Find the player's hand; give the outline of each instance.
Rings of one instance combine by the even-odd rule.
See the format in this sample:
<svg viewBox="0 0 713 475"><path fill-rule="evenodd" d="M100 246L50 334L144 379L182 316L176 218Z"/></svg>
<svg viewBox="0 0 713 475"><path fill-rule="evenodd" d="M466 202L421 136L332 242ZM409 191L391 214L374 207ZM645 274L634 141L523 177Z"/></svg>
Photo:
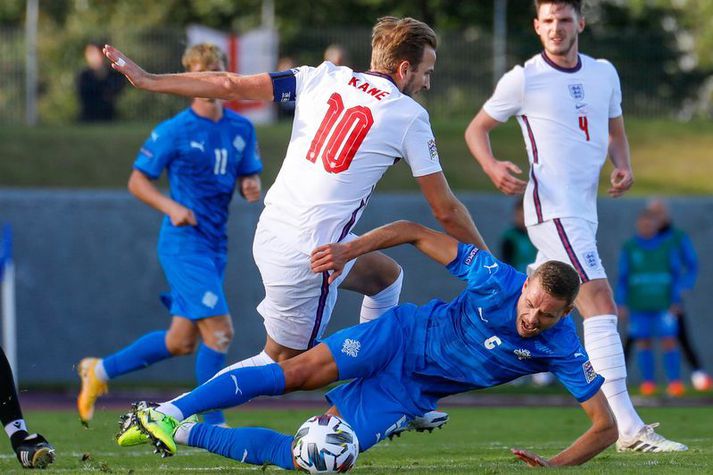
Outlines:
<svg viewBox="0 0 713 475"><path fill-rule="evenodd" d="M186 226L197 226L197 220L193 211L179 204L175 204L177 205L170 211L169 216L172 224L177 227Z"/></svg>
<svg viewBox="0 0 713 475"><path fill-rule="evenodd" d="M239 179L240 191L241 195L250 203L258 201L260 199L261 191L261 181L259 175L251 175L249 176L242 177Z"/></svg>
<svg viewBox="0 0 713 475"><path fill-rule="evenodd" d="M496 161L491 165L485 171L498 190L508 195L524 194L526 188L527 182L512 175L515 174L522 174L522 170L516 165L509 161Z"/></svg>
<svg viewBox="0 0 713 475"><path fill-rule="evenodd" d="M311 270L315 273L319 273L327 271L334 271L329 275L328 283L330 284L340 275L341 275L346 264L350 260L347 254L345 244L333 243L320 246L314 249L311 254Z"/></svg>
<svg viewBox="0 0 713 475"><path fill-rule="evenodd" d="M107 44L103 49L103 53L111 63L112 68L124 74L131 84L140 89L145 89L151 75L140 67L119 50Z"/></svg>
<svg viewBox="0 0 713 475"><path fill-rule="evenodd" d="M538 455L526 450L522 449L516 449L514 448L510 450L516 457L528 465L532 467L551 467L552 464Z"/></svg>
<svg viewBox="0 0 713 475"><path fill-rule="evenodd" d="M615 198L622 196L627 191L630 189L634 182L632 169L627 168L615 168L612 172L610 178L611 187L608 191L609 195Z"/></svg>

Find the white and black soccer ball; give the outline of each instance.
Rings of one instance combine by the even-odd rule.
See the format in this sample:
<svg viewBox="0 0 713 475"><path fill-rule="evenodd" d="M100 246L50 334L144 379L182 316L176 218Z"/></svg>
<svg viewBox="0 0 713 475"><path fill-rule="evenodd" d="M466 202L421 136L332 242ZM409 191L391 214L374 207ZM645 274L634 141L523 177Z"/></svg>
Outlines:
<svg viewBox="0 0 713 475"><path fill-rule="evenodd" d="M303 471L314 474L319 473L341 473L349 471L355 465L359 452L359 445L357 437L353 429L340 418L334 415L325 414L310 418L299 428L295 436L292 452L297 467Z"/></svg>

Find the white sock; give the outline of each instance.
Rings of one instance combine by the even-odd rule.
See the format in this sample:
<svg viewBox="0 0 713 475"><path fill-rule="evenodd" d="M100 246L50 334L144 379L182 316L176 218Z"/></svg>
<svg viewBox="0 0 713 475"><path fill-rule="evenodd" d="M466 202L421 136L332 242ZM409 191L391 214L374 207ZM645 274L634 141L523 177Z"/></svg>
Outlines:
<svg viewBox="0 0 713 475"><path fill-rule="evenodd" d="M8 437L12 437L12 435L19 431L23 431L27 432L27 428L24 419L18 419L11 422L4 426L5 431Z"/></svg>
<svg viewBox="0 0 713 475"><path fill-rule="evenodd" d="M155 410L161 413L172 417L179 421L185 420L185 417L179 408L170 402L164 402L159 405Z"/></svg>
<svg viewBox="0 0 713 475"><path fill-rule="evenodd" d="M103 359L102 359L95 365L94 370L95 375L101 382L106 382L110 379L107 374L103 363Z"/></svg>
<svg viewBox="0 0 713 475"><path fill-rule="evenodd" d="M188 445L189 438L190 436L190 432L196 423L194 422L181 423L182 424L178 426L173 436L175 442L184 445Z"/></svg>
<svg viewBox="0 0 713 475"><path fill-rule="evenodd" d="M626 384L626 365L621 341L617 327L617 317L613 315L598 315L583 320L585 346L593 367L598 374L602 375L605 379L602 390L607 399L617 421L620 436L630 437L636 434L644 425L631 401Z"/></svg>
<svg viewBox="0 0 713 475"><path fill-rule="evenodd" d="M368 322L376 319L384 313L398 304L403 281L403 272L401 268L398 276L394 282L378 293L372 296L364 296L360 313L360 323Z"/></svg>

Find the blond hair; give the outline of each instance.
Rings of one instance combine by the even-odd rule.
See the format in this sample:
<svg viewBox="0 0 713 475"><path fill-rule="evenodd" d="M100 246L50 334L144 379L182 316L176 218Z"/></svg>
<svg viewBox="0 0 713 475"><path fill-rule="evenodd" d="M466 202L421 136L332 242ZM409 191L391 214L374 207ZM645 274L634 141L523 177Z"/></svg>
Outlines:
<svg viewBox="0 0 713 475"><path fill-rule="evenodd" d="M186 71L190 71L194 65L198 64L202 69L206 69L212 65L220 62L224 67L226 64L226 57L224 53L219 47L214 44L208 43L201 43L192 46L186 49L182 57L182 64Z"/></svg>
<svg viewBox="0 0 713 475"><path fill-rule="evenodd" d="M391 73L395 72L399 64L403 61L409 61L412 70L417 68L423 57L424 49L429 46L436 50L438 41L435 32L427 24L409 17L401 18L386 16L378 19L372 31L372 46L371 69Z"/></svg>

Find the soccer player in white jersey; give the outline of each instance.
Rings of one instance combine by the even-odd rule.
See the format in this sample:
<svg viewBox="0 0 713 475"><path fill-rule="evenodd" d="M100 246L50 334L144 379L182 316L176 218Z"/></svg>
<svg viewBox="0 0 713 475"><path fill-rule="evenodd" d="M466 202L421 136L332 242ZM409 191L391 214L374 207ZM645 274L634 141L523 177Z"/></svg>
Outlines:
<svg viewBox="0 0 713 475"><path fill-rule="evenodd" d="M535 0L536 15L534 26L545 50L504 75L500 80L493 95L484 105L467 128L465 138L472 153L498 189L506 194L525 194L524 202L528 235L539 251L535 265L553 259L570 263L578 272L583 283L576 305L584 320L585 344L595 370L607 379L602 388L616 417L620 435L617 445L619 451L684 451L686 446L663 438L652 430L657 424L645 425L631 403L626 384L626 367L617 324L616 306L598 254L595 235L597 227L596 195L600 171L608 155L614 166L609 194L618 198L631 187L633 180L628 141L625 132L621 106L621 89L616 69L606 60L596 60L578 52L578 35L586 27L579 0ZM489 132L515 115L523 132L530 164L530 175L528 183L516 177L521 171L514 163L496 160L490 147Z"/></svg>
<svg viewBox="0 0 713 475"><path fill-rule="evenodd" d="M436 59L437 36L428 25L410 18L385 17L378 20L373 29L371 71L358 72L326 62L315 68L306 66L276 73L242 76L223 72L156 75L147 73L115 48L107 45L104 50L113 67L124 74L135 87L149 91L230 100L251 99L255 100L296 101L292 135L281 170L265 199L265 206L256 231L253 251L267 294L257 308L264 319L267 336L264 352L223 370L249 365L263 365L294 357L317 344L330 318L339 287L365 294L360 316L362 322L374 319L397 304L402 282L402 271L398 264L379 251L366 254L351 262L342 275L316 274L310 270L310 252L320 245L332 242L345 242L355 237L350 232L362 213L378 181L387 169L401 159L407 162L434 214L448 234L462 241L485 246L466 208L452 193L442 172L428 114L411 96L429 88Z"/></svg>

